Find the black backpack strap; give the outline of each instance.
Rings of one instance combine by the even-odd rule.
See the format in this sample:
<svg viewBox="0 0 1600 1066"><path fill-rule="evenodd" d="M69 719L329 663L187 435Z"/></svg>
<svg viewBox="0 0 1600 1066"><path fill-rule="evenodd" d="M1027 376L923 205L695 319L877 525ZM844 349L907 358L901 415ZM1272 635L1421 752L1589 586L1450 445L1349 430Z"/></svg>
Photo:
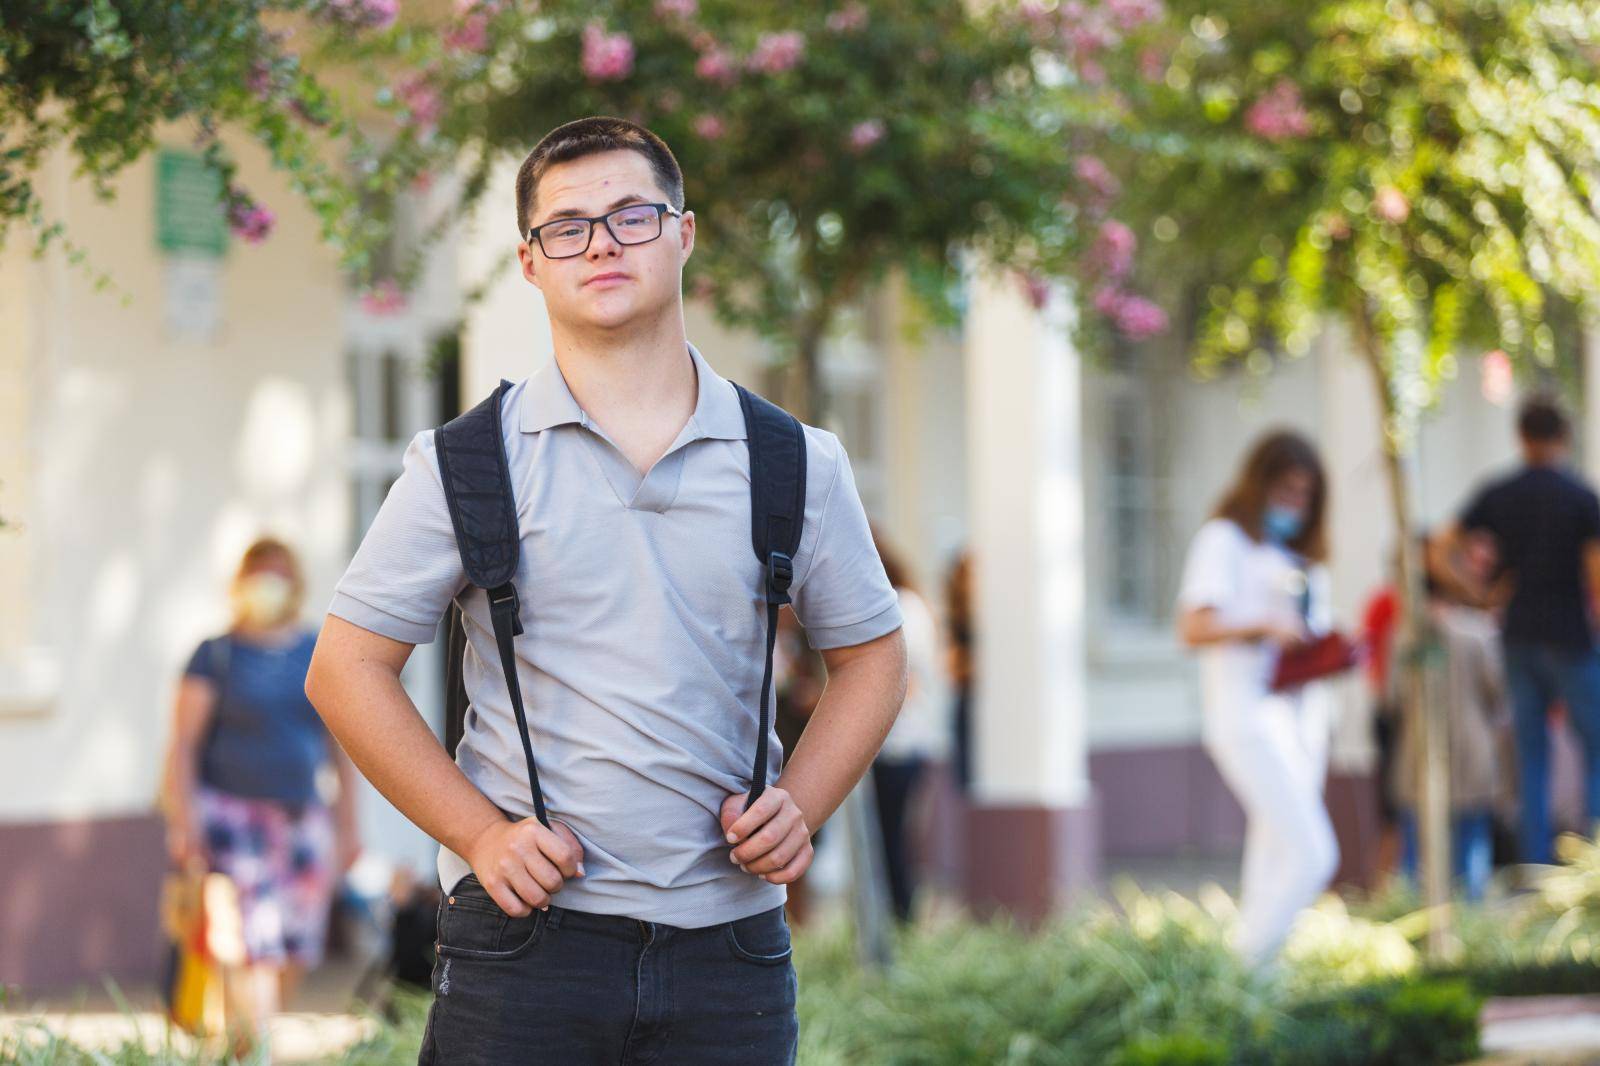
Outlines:
<svg viewBox="0 0 1600 1066"><path fill-rule="evenodd" d="M745 420L750 464L752 545L763 568L767 609L765 659L758 717L759 728L753 777L745 809L749 808L765 790L769 745L771 688L776 633L780 606L790 602L789 589L793 576L793 558L798 549L803 524L806 490L806 445L803 425L788 412L735 383Z"/></svg>
<svg viewBox="0 0 1600 1066"><path fill-rule="evenodd" d="M463 568L470 583L485 590L511 705L521 734L534 810L540 823L550 826L539 782L516 666L513 637L521 633L520 606L515 581L520 549L515 497L506 456L501 416L502 397L512 384L503 379L493 393L478 405L435 430L435 447L445 494ZM453 607L448 648L446 746L452 756L464 730L466 703L460 660L465 651L464 630L458 639L459 609Z"/></svg>

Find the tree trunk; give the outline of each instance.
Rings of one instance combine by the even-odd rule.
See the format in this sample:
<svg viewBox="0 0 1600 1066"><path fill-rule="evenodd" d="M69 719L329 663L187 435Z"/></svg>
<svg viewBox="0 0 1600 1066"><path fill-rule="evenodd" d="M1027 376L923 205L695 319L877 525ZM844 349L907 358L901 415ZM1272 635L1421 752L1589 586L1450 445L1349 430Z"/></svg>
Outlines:
<svg viewBox="0 0 1600 1066"><path fill-rule="evenodd" d="M1402 671L1401 715L1420 716L1420 803L1417 812L1420 852L1419 861L1424 901L1429 911L1427 952L1435 961L1444 958L1450 947L1451 860L1448 737L1448 711L1430 683L1437 643L1426 611L1424 582L1425 562L1413 519L1410 487L1418 480L1418 452L1413 428L1402 426L1383 357L1382 346L1364 304L1352 315L1358 346L1371 372L1381 411L1384 455L1397 540L1398 588L1402 623L1390 656Z"/></svg>

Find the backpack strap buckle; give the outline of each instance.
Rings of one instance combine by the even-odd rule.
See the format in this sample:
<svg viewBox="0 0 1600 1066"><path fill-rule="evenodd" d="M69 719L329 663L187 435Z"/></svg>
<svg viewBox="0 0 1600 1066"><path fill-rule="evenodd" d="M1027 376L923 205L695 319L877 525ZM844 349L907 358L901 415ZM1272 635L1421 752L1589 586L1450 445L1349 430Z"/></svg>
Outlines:
<svg viewBox="0 0 1600 1066"><path fill-rule="evenodd" d="M789 555L780 551L773 551L768 554L767 567L767 590L769 603L785 604L791 602L788 592L793 578L793 562Z"/></svg>
<svg viewBox="0 0 1600 1066"><path fill-rule="evenodd" d="M513 581L505 584L486 590L491 616L502 615L508 616L511 621L511 632L515 635L522 635L523 629L520 620L520 599Z"/></svg>

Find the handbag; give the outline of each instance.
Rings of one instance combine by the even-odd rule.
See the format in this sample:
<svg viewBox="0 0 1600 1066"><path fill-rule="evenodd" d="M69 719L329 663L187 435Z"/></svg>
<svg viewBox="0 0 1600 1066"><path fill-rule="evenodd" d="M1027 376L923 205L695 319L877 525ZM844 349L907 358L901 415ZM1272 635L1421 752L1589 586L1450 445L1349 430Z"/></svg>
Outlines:
<svg viewBox="0 0 1600 1066"><path fill-rule="evenodd" d="M1353 642L1335 629L1302 644L1279 650L1269 688L1275 692L1289 691L1314 681L1337 675L1354 667L1360 659L1360 648ZM1309 623L1311 594L1309 577L1302 562L1300 566L1300 589L1299 604L1302 621Z"/></svg>
<svg viewBox="0 0 1600 1066"><path fill-rule="evenodd" d="M164 989L168 1017L172 1024L196 1037L222 1035L226 1025L226 1006L224 990L224 968L230 960L239 958L242 940L235 885L223 874L206 872L201 866L168 873L162 887L162 925L171 943Z"/></svg>
<svg viewBox="0 0 1600 1066"><path fill-rule="evenodd" d="M161 925L169 943L161 988L171 1024L196 1037L218 1036L226 1031L225 968L244 963L243 923L236 884L225 874L209 871L204 860L195 860L164 875L161 891ZM226 691L231 665L231 647L224 640L222 667L219 678L219 700ZM214 719L206 743L216 731Z"/></svg>
<svg viewBox="0 0 1600 1066"><path fill-rule="evenodd" d="M1359 660L1359 647L1341 633L1333 631L1298 646L1280 651L1270 684L1271 691L1280 692L1295 689L1313 681L1333 676L1353 668Z"/></svg>

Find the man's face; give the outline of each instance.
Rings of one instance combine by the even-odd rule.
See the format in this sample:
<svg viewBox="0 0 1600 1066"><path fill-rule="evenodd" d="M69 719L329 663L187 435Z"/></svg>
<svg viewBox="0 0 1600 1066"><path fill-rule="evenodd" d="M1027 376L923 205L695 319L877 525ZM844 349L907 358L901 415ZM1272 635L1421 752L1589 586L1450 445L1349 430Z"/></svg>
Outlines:
<svg viewBox="0 0 1600 1066"><path fill-rule="evenodd" d="M659 238L642 244L619 244L603 224L595 225L588 249L581 256L548 259L537 244L526 241L526 230L518 251L524 277L542 290L552 320L594 328L615 329L658 313L681 300L681 269L692 252L695 226L692 212L677 218L663 214ZM538 184L528 229L570 214L593 218L630 203L668 202L643 154L630 150L615 150L551 166Z"/></svg>

